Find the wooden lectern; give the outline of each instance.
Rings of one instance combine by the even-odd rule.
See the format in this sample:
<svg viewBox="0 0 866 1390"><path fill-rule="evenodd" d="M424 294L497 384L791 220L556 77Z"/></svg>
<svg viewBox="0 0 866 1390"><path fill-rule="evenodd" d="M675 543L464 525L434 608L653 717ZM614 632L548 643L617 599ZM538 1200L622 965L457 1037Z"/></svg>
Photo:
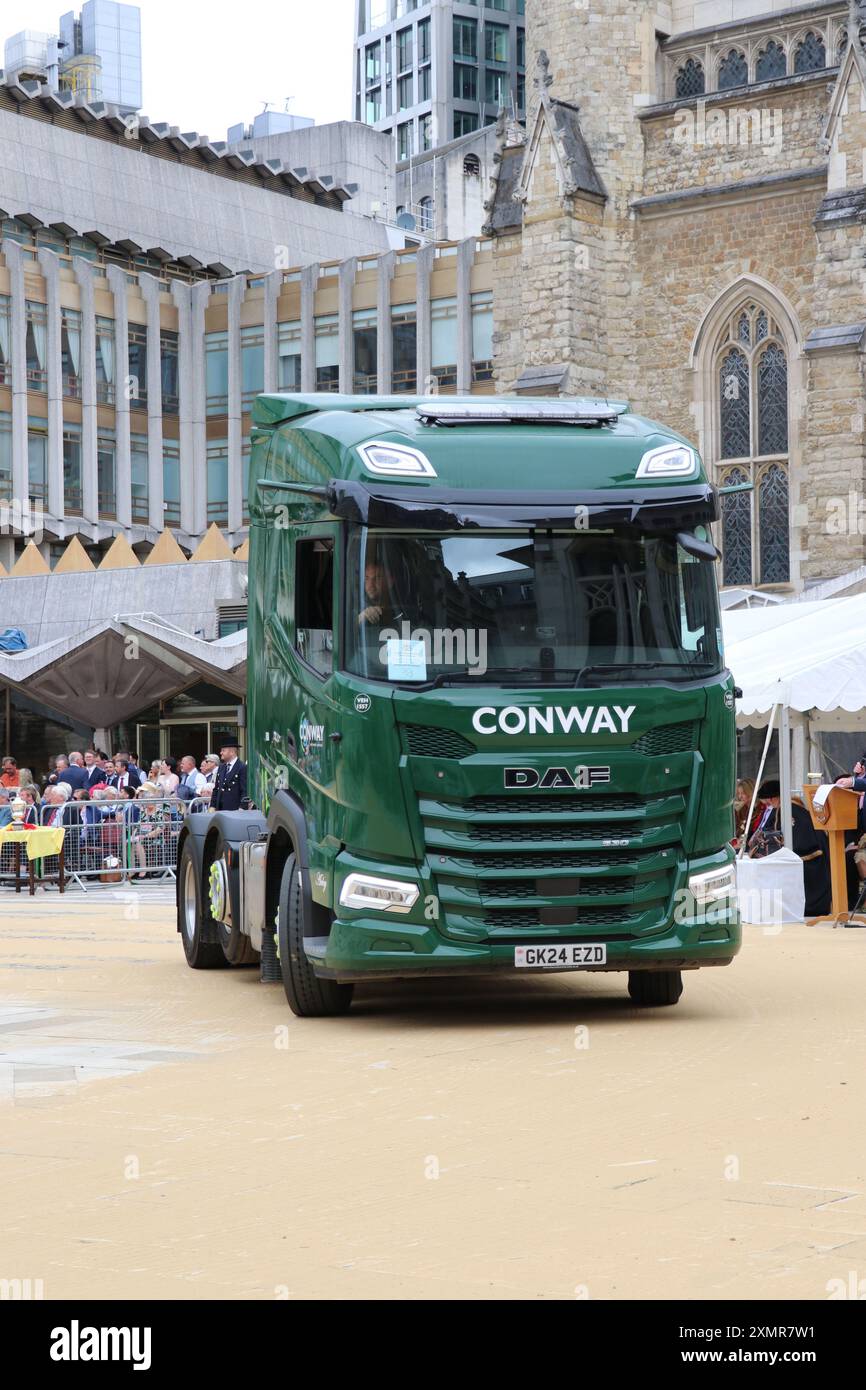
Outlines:
<svg viewBox="0 0 866 1390"><path fill-rule="evenodd" d="M848 915L848 900L845 846L852 839L851 832L857 828L859 793L844 788L833 787L823 807L814 807L814 796L818 788L807 784L803 789L803 797L815 828L826 832L828 836L830 856L832 896L832 915L837 918Z"/></svg>

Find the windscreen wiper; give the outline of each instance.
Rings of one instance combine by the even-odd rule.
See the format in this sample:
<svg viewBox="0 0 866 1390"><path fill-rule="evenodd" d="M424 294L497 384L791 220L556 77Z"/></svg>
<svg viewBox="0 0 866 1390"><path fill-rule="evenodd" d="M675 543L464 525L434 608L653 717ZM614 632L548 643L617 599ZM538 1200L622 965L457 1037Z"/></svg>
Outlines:
<svg viewBox="0 0 866 1390"><path fill-rule="evenodd" d="M523 666L487 668L482 672L474 672L470 670L450 672L440 672L432 680L425 682L394 682L402 688L418 691L427 691L437 689L447 684L465 684L476 683L480 685L499 678L530 674L547 678L548 673L535 665Z"/></svg>
<svg viewBox="0 0 866 1390"><path fill-rule="evenodd" d="M690 673L710 674L715 668L712 662L690 663L657 660L636 662L624 661L586 665L578 671L574 683L575 688L581 687L585 676L592 676L612 672L628 672L632 671L643 672L664 669L673 671L677 674Z"/></svg>

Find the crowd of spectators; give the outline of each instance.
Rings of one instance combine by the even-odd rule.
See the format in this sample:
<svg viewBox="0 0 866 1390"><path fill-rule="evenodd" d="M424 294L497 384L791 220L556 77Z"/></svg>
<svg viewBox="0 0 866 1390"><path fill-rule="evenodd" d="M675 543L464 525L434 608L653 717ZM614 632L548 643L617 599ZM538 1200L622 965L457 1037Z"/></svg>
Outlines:
<svg viewBox="0 0 866 1390"><path fill-rule="evenodd" d="M24 825L74 829L66 841L67 870L73 871L93 865L99 870L111 861L125 862L133 877L161 864L172 837L176 839L188 802L197 810L209 807L221 758L210 752L198 766L190 754L177 761L171 756L152 762L145 771L134 753L123 750L111 756L97 748L56 755L43 779L37 779L30 767L20 766L14 757L3 757L0 773L0 830L13 820L13 800L24 801Z"/></svg>

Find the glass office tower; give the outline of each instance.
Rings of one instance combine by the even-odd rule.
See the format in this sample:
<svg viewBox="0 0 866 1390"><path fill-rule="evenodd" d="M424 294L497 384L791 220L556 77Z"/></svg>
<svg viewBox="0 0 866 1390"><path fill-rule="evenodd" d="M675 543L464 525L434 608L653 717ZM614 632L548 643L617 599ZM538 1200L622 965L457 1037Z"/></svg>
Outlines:
<svg viewBox="0 0 866 1390"><path fill-rule="evenodd" d="M91 100L100 99L116 105L127 111L138 111L142 104L142 80L140 11L137 6L119 3L114 0L85 0L78 17L72 10L60 18L61 56L61 80L64 85L81 92Z"/></svg>

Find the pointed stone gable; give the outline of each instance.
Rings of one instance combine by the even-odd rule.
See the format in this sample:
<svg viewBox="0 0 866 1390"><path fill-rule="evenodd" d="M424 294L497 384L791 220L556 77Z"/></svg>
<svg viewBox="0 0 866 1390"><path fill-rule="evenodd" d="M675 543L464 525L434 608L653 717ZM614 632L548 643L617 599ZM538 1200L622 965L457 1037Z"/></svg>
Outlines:
<svg viewBox="0 0 866 1390"><path fill-rule="evenodd" d="M73 536L60 559L55 566L54 574L71 573L82 573L92 571L96 568L83 546L78 536Z"/></svg>
<svg viewBox="0 0 866 1390"><path fill-rule="evenodd" d="M50 573L50 567L33 541L30 540L15 563L11 573L11 577L34 577Z"/></svg>
<svg viewBox="0 0 866 1390"><path fill-rule="evenodd" d="M828 193L866 186L866 56L861 35L861 23L866 22L866 15L856 0L852 0L851 14L849 18L849 40L832 93L820 144L829 156L828 179Z"/></svg>
<svg viewBox="0 0 866 1390"><path fill-rule="evenodd" d="M243 561L249 561L249 540L247 539L234 552L234 558Z"/></svg>
<svg viewBox="0 0 866 1390"><path fill-rule="evenodd" d="M115 538L98 567L101 570L107 570L139 567L140 563L124 536L120 533Z"/></svg>
<svg viewBox="0 0 866 1390"><path fill-rule="evenodd" d="M234 558L232 550L216 523L212 523L205 536L190 559L190 563L215 561Z"/></svg>
<svg viewBox="0 0 866 1390"><path fill-rule="evenodd" d="M549 90L552 81L547 54L543 51L538 54L537 74L535 80L538 98L524 157L521 173L513 196L525 205L530 199L535 185L535 172L542 169L542 196L553 192L546 173L548 165L554 171L558 196L563 199L582 196L600 202L606 201L607 195L580 127L579 107L552 97Z"/></svg>
<svg viewBox="0 0 866 1390"><path fill-rule="evenodd" d="M496 131L497 138L493 158L493 173L491 177L489 194L484 203L486 218L482 233L489 236L501 234L507 231L519 229L521 221L521 208L514 195L521 175L526 141L525 133L522 127L502 112L497 122Z"/></svg>
<svg viewBox="0 0 866 1390"><path fill-rule="evenodd" d="M149 554L144 561L144 566L186 563L187 558L171 531L167 527L160 535Z"/></svg>

